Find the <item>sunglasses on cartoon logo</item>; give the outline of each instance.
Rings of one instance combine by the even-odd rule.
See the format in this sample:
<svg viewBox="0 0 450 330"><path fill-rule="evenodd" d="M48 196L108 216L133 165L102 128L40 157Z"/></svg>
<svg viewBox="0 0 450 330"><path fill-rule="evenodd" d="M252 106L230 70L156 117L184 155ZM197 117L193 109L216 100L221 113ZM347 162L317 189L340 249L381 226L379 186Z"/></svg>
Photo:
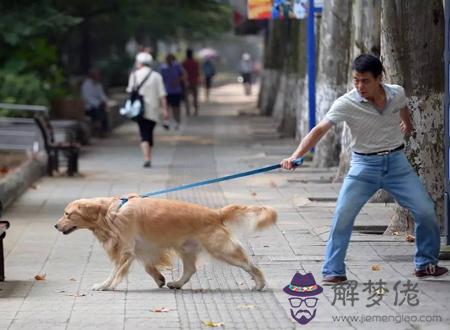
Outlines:
<svg viewBox="0 0 450 330"><path fill-rule="evenodd" d="M318 299L318 298L311 297L307 298L299 298L295 297L297 298L289 298L290 305L294 308L297 308L301 306L302 302L305 303L306 306L311 308L316 306Z"/></svg>

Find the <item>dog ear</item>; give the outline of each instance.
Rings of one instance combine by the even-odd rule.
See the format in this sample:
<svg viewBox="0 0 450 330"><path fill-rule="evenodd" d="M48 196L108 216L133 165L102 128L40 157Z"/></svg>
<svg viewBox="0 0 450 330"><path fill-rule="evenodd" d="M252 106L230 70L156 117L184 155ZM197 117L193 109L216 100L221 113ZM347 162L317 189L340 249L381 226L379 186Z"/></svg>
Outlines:
<svg viewBox="0 0 450 330"><path fill-rule="evenodd" d="M78 205L79 213L85 218L97 218L98 214L101 213L102 209L102 204L95 202L91 201L88 201L81 203Z"/></svg>

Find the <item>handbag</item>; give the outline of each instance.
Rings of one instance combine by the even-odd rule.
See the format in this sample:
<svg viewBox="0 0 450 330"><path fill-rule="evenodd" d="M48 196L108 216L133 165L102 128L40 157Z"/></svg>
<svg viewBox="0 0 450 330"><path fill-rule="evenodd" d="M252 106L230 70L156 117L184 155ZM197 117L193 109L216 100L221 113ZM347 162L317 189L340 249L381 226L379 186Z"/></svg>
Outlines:
<svg viewBox="0 0 450 330"><path fill-rule="evenodd" d="M152 73L152 69L143 80L137 87L133 87L128 99L125 102L124 106L120 110L120 114L126 117L135 121L139 121L144 116L145 112L145 104L144 97L139 92L140 89L148 79Z"/></svg>

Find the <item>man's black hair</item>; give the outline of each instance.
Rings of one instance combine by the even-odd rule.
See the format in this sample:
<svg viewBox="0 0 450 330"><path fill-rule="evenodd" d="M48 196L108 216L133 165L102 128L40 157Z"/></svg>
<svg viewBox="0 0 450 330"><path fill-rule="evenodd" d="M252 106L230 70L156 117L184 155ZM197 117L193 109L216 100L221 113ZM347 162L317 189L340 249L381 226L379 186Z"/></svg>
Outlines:
<svg viewBox="0 0 450 330"><path fill-rule="evenodd" d="M186 50L186 57L188 58L192 58L193 56L193 50L189 48L189 49Z"/></svg>
<svg viewBox="0 0 450 330"><path fill-rule="evenodd" d="M383 71L383 66L380 60L375 56L368 54L362 54L358 56L357 56L353 62L352 66L352 70L353 70L360 73L367 72L371 72L374 77L377 78Z"/></svg>

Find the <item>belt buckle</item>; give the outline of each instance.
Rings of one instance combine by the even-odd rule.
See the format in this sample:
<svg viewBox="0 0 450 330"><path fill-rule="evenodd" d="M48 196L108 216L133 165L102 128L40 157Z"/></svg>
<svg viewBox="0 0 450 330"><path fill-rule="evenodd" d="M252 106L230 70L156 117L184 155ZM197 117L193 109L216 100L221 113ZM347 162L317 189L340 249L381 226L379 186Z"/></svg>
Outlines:
<svg viewBox="0 0 450 330"><path fill-rule="evenodd" d="M380 152L375 155L387 155L391 153L391 151L382 151L384 152Z"/></svg>

